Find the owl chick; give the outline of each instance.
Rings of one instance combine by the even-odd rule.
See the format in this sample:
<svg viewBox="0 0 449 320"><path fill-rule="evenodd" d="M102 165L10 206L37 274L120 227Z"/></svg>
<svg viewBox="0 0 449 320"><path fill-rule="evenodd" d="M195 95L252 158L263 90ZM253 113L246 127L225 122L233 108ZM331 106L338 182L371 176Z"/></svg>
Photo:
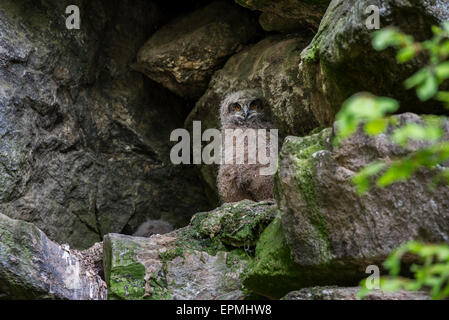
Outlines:
<svg viewBox="0 0 449 320"><path fill-rule="evenodd" d="M235 160L232 164L222 163L219 168L217 183L218 190L222 202L235 202L245 199L249 199L255 201L261 201L273 198L273 175L260 175L260 168L268 166L257 162L254 164L248 161L248 149L252 152L257 151L258 144L252 143L251 147L249 138L245 136L245 129L254 129L257 135L259 129L266 129L266 136L261 132L265 140L266 155L270 153L270 147L269 130L273 128L270 120L270 109L266 105L260 92L256 90L249 89L231 93L225 97L220 106L220 112L222 136L223 158L230 153L234 160L238 151L245 155L243 164L239 164ZM237 138L227 139L225 133L226 129L234 129L234 136ZM243 145L236 142L240 139L243 139ZM258 136L258 140L262 136Z"/></svg>

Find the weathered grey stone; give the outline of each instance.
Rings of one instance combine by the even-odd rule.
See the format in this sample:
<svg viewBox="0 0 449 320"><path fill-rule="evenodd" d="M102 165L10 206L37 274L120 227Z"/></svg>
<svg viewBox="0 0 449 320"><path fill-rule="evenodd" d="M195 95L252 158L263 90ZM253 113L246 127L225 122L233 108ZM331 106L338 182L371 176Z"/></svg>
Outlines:
<svg viewBox="0 0 449 320"><path fill-rule="evenodd" d="M301 272L309 272L306 283L313 285L320 283L341 285L354 284L366 276L364 273L367 266L373 264L380 266L387 256L396 248L406 241L413 240L436 243L449 242L449 187L443 185L433 189L429 186L435 172L419 171L410 179L404 182L398 182L384 188L373 188L366 194L362 196L357 193L351 179L357 171L371 162L381 159L387 160L404 155L423 146L423 142L415 142L405 150L395 145L384 135L369 138L360 131L337 147L332 147L330 143L332 129L328 128L316 134L305 137L287 137L280 153L279 169L275 179L275 196L282 214L282 227L294 260ZM400 124L423 121L416 114L407 113L398 116ZM445 124L445 129L449 134L449 125Z"/></svg>
<svg viewBox="0 0 449 320"><path fill-rule="evenodd" d="M329 3L331 0L269 0L265 1L253 0L235 0L235 2L241 5L254 10L259 10L263 12L260 17L260 22L265 31L287 31L298 30L301 28L309 28L313 30L317 29Z"/></svg>
<svg viewBox="0 0 449 320"><path fill-rule="evenodd" d="M59 245L49 240L43 232L30 223L18 220L14 220L0 213L0 299L59 299L82 300L101 300L106 298L106 285L99 275L100 269L98 264L101 260L102 254L101 246L97 245L85 251L72 250L66 245Z"/></svg>
<svg viewBox="0 0 449 320"><path fill-rule="evenodd" d="M160 21L158 7L149 1L73 1L81 8L82 25L80 30L67 30L62 16L67 5L59 1L20 1L4 0L0 9L0 210L8 216L33 222L53 240L80 248L86 248L102 239L103 235L110 232L133 233L146 219L162 219L178 227L186 225L193 213L210 208L196 173L192 168L171 165L169 158L169 135L172 130L182 126L186 114L184 102L158 84L149 80L143 75L130 69L138 50Z"/></svg>
<svg viewBox="0 0 449 320"><path fill-rule="evenodd" d="M225 61L228 57L237 51L252 38L254 37L257 31L257 25L250 13L236 5L225 1L216 1L210 4L176 20L160 28L145 44L138 52L136 68L144 73L150 78L158 82L179 95L188 98L197 98L206 90L211 76Z"/></svg>
<svg viewBox="0 0 449 320"><path fill-rule="evenodd" d="M104 262L105 275L108 286L108 299L242 299L248 294L242 285L241 276L251 257L252 250L261 232L271 220L276 209L274 205L266 202L257 203L247 200L225 205L213 211L201 213L194 216L189 226L164 235L153 235L149 238L133 237L116 234L105 235L104 246L105 257Z"/></svg>
<svg viewBox="0 0 449 320"><path fill-rule="evenodd" d="M301 104L308 105L322 126L330 126L336 113L345 99L358 91L367 91L379 95L393 97L401 101L402 112L423 112L427 113L437 110L443 110L435 102L427 103L421 103L413 92L405 90L403 82L423 65L422 57L405 64L397 64L395 50L376 51L372 47L371 41L374 30L369 30L366 26L366 20L371 13L365 14L366 8L371 5L377 6L380 10L380 27L394 26L411 35L416 39L421 41L431 38L431 25L437 25L449 19L449 8L446 0L429 1L425 0L409 1L383 0L333 0L330 4L322 21L319 29L312 42L302 53L301 62L299 66L299 77L306 101Z"/></svg>
<svg viewBox="0 0 449 320"><path fill-rule="evenodd" d="M318 287L306 288L288 293L282 300L360 300L357 294L360 289L359 287L341 287L330 286L326 287ZM362 299L367 300L430 300L429 292L419 291L414 292L401 290L394 292L386 292L379 290L374 290Z"/></svg>
<svg viewBox="0 0 449 320"><path fill-rule="evenodd" d="M168 235L154 235L149 238L141 238L109 233L105 238L105 249L110 252L112 264L107 274L109 299L155 299L159 300L172 299L239 299L243 297L240 287L239 273L245 264L243 259L238 267L233 264L234 271L229 266L230 253L222 251L214 255L194 250L185 253L175 247L175 238Z"/></svg>

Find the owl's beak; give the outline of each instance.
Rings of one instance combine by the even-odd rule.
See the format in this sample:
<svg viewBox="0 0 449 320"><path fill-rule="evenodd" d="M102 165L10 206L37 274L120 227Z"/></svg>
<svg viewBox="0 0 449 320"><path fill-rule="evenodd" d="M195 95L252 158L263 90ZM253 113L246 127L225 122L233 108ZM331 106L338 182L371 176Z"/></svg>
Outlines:
<svg viewBox="0 0 449 320"><path fill-rule="evenodd" d="M244 106L243 111L244 111L244 115L245 119L248 119L249 113L249 108L246 106Z"/></svg>

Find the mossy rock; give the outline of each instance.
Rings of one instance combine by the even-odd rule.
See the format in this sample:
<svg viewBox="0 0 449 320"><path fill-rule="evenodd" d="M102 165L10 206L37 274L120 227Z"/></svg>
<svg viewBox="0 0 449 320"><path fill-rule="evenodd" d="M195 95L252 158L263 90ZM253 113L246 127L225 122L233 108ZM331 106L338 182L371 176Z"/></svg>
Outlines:
<svg viewBox="0 0 449 320"><path fill-rule="evenodd" d="M377 265L381 267L383 262L393 250L405 242L411 240L437 243L446 241L449 234L449 215L448 210L449 188L443 186L438 188L427 188L436 174L427 170L420 171L406 181L398 182L384 188L372 188L363 196L358 193L353 182L354 175L362 168L373 162L405 156L424 146L426 142L416 142L407 148L402 148L394 144L386 135L368 136L361 129L337 146L332 145L332 128L326 128L319 132L305 137L286 137L279 156L278 171L275 175L274 193L279 208L283 234L291 252L291 256L296 266L296 280L292 281L297 287L320 285L354 286L366 275L365 271L368 265ZM422 123L422 117L411 113L396 115L399 124ZM265 232L256 248L255 260L268 256L270 251L262 246ZM267 283L270 278L266 277L262 282Z"/></svg>
<svg viewBox="0 0 449 320"><path fill-rule="evenodd" d="M148 238L134 237L116 234L108 234L104 240L104 265L106 281L108 285L108 299L142 300L147 299L155 300L166 299L240 299L250 296L250 292L246 291L241 282L241 275L252 257L254 247L261 233L274 217L275 207L273 203L244 200L240 202L225 204L215 210L196 214L193 218L189 226L164 235L154 235Z"/></svg>
<svg viewBox="0 0 449 320"><path fill-rule="evenodd" d="M372 39L376 29L369 30L366 26L366 21L370 15L364 12L371 5L377 6L380 10L380 29L393 25L421 42L431 37L431 25L438 25L447 20L449 13L448 7L441 4L443 2L421 0L400 2L393 0L360 0L356 1L334 0L330 4L321 21L318 31L310 44L301 54L301 61L299 65L299 78L303 89L306 93L307 104L314 112L322 126L330 126L344 101L356 92L367 91L377 95L393 97L401 102L401 112L431 113L440 112L445 109L435 101L424 103L403 86L404 81L421 67L426 65L425 59L418 57L407 63L401 64L397 63L395 50L376 51L372 45ZM415 23L410 23L410 19L404 17L412 17Z"/></svg>
<svg viewBox="0 0 449 320"><path fill-rule="evenodd" d="M261 202L257 203L249 200L245 200L235 203L224 204L219 208L208 213L202 217L194 218L194 220L199 219L202 221L195 222L196 229L201 236L219 240L224 245L240 248L247 247L254 247L261 233L274 217L276 209L272 202Z"/></svg>
<svg viewBox="0 0 449 320"><path fill-rule="evenodd" d="M282 297L284 294L301 286L301 272L291 256L291 251L285 239L282 227L281 217L277 217L265 230L262 234L257 244L255 256L244 273L243 280L245 287L261 295L274 299Z"/></svg>

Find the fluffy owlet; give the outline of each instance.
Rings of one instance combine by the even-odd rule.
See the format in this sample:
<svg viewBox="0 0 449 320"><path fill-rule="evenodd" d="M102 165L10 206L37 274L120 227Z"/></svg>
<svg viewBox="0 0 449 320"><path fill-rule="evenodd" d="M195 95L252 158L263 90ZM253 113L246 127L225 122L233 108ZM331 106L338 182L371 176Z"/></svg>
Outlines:
<svg viewBox="0 0 449 320"><path fill-rule="evenodd" d="M236 157L233 153L234 148L243 153L245 158L243 164L226 164L222 162L219 169L217 184L220 197L223 202L234 202L246 199L257 201L265 200L273 198L273 175L260 175L260 168L268 166L259 163L251 164L248 160L248 150L252 152L257 149L258 144L253 143L249 146L249 138L245 137L245 129L255 129L254 132L258 133L260 129L266 129L267 135L263 135L266 145L266 154L270 155L269 129L273 129L270 120L270 110L261 95L257 90L248 90L250 89L231 93L225 97L220 106L220 113L223 145L223 159L225 154L231 152L231 157ZM236 139L225 139L225 133L226 129L242 129L242 131L238 130L234 130ZM237 139L244 139L245 143L237 145ZM260 131L261 136L264 131Z"/></svg>

